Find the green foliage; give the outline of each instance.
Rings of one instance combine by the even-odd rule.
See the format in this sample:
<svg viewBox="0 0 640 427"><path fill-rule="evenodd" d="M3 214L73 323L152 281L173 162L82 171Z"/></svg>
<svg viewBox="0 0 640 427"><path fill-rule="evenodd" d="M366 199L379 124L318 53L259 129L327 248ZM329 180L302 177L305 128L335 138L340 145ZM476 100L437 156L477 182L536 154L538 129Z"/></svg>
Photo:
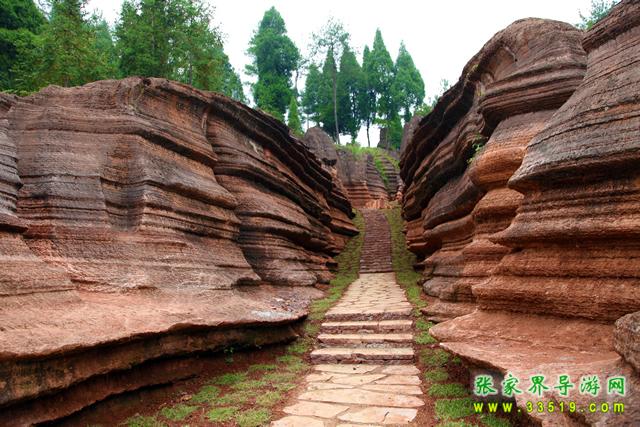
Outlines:
<svg viewBox="0 0 640 427"><path fill-rule="evenodd" d="M231 385L231 388L235 390L256 390L261 388L267 385L266 381L260 380L256 380L246 379L242 381Z"/></svg>
<svg viewBox="0 0 640 427"><path fill-rule="evenodd" d="M579 12L579 14L581 21L575 26L578 28L584 30L588 30L601 20L608 15L611 10L620 0L591 0L591 8L586 16Z"/></svg>
<svg viewBox="0 0 640 427"><path fill-rule="evenodd" d="M49 84L68 86L81 85L91 81L112 77L108 73L113 69L107 62L110 56L109 52L100 52L100 47L104 46L104 40L98 38L95 25L86 15L85 10L86 0L52 0L49 19L38 36L21 38L16 45L16 60L11 71L14 77L14 88L19 91L35 91Z"/></svg>
<svg viewBox="0 0 640 427"><path fill-rule="evenodd" d="M201 403L211 401L219 395L220 390L217 386L208 385L201 388L199 392L192 396L191 401L197 403Z"/></svg>
<svg viewBox="0 0 640 427"><path fill-rule="evenodd" d="M252 87L254 99L258 108L270 113L284 122L284 115L293 93L292 89L291 76L298 66L300 58L299 50L288 36L284 20L278 11L273 7L266 11L259 25L250 42L248 53L252 58L252 63L246 67L249 74L257 76L257 81Z"/></svg>
<svg viewBox="0 0 640 427"><path fill-rule="evenodd" d="M482 414L481 419L482 423L488 427L510 427L511 423L506 419L500 418L494 415L490 414Z"/></svg>
<svg viewBox="0 0 640 427"><path fill-rule="evenodd" d="M421 352L420 357L421 362L426 365L430 367L441 367L445 365L449 360L450 356L445 350L439 349L426 349Z"/></svg>
<svg viewBox="0 0 640 427"><path fill-rule="evenodd" d="M306 77L305 87L302 98L302 104L303 110L308 119L316 123L316 125L320 123L320 112L322 84L322 75L317 65L311 64L308 69L307 79Z"/></svg>
<svg viewBox="0 0 640 427"><path fill-rule="evenodd" d="M416 328L419 330L424 331L428 331L434 324L431 322L427 321L423 319L418 319L416 322Z"/></svg>
<svg viewBox="0 0 640 427"><path fill-rule="evenodd" d="M431 385L428 392L429 396L436 397L463 397L469 395L468 391L463 384L455 383L450 383L440 384L436 383L436 384Z"/></svg>
<svg viewBox="0 0 640 427"><path fill-rule="evenodd" d="M241 390L226 394L213 400L211 403L218 406L235 405L242 405L246 403L251 399L255 397L258 393L257 391L249 390Z"/></svg>
<svg viewBox="0 0 640 427"><path fill-rule="evenodd" d="M270 373L263 376L262 379L270 383L284 383L294 381L297 377L296 373L286 372L273 372L275 373Z"/></svg>
<svg viewBox="0 0 640 427"><path fill-rule="evenodd" d="M449 376L446 370L442 368L437 368L428 371L424 373L424 377L426 381L431 382L440 382L448 380Z"/></svg>
<svg viewBox="0 0 640 427"><path fill-rule="evenodd" d="M143 416L138 414L134 416L127 419L124 423L129 427L165 427L166 424L159 422L155 417Z"/></svg>
<svg viewBox="0 0 640 427"><path fill-rule="evenodd" d="M279 402L283 397L282 393L278 391L271 391L258 395L256 398L256 404L265 407L269 407L273 406Z"/></svg>
<svg viewBox="0 0 640 427"><path fill-rule="evenodd" d="M254 364L249 367L249 372L268 371L272 371L277 369L277 366L273 364Z"/></svg>
<svg viewBox="0 0 640 427"><path fill-rule="evenodd" d="M287 123L289 127L296 136L303 136L303 131L301 122L298 110L298 107L295 96L291 96L291 101L290 99L288 114Z"/></svg>
<svg viewBox="0 0 640 427"><path fill-rule="evenodd" d="M473 401L471 398L463 398L461 399L443 399L435 401L435 409L436 415L439 419L452 420L469 416L474 414Z"/></svg>
<svg viewBox="0 0 640 427"><path fill-rule="evenodd" d="M226 422L232 420L236 415L238 411L238 407L223 407L219 408L215 408L211 410L207 413L207 417L210 421L215 422Z"/></svg>
<svg viewBox="0 0 640 427"><path fill-rule="evenodd" d="M411 119L413 110L422 104L425 94L424 82L409 53L406 49L404 43L401 43L397 59L395 65L395 78L391 88L393 96L395 97L395 104L400 107L405 123Z"/></svg>
<svg viewBox="0 0 640 427"><path fill-rule="evenodd" d="M259 427L266 424L270 420L271 416L270 412L265 409L251 409L243 412L237 415L235 419L239 427Z"/></svg>
<svg viewBox="0 0 640 427"><path fill-rule="evenodd" d="M362 123L366 126L367 142L368 147L370 147L370 126L375 122L377 103L376 91L373 85L374 80L372 59L371 52L368 46L365 46L363 53L362 74L362 81L361 88L358 99L359 103L360 119Z"/></svg>
<svg viewBox="0 0 640 427"><path fill-rule="evenodd" d="M394 80L394 65L390 55L384 43L382 36L381 31L377 28L372 49L369 55L368 69L364 72L368 74L369 83L376 94L376 113L383 119L392 119L396 112L395 98L392 91L392 87Z"/></svg>
<svg viewBox="0 0 640 427"><path fill-rule="evenodd" d="M173 421L181 421L193 412L198 409L196 406L191 406L179 404L172 407L168 407L161 409L160 413L163 417Z"/></svg>
<svg viewBox="0 0 640 427"><path fill-rule="evenodd" d="M0 90L9 90L15 88L14 74L13 69L18 59L18 51L20 46L25 46L32 45L37 34L39 34L46 21L42 13L35 4L33 0L2 0L0 3Z"/></svg>
<svg viewBox="0 0 640 427"><path fill-rule="evenodd" d="M416 115L425 116L429 114L433 109L443 94L450 88L450 82L446 79L441 79L439 92L434 96L429 98L426 103L424 103L417 107L414 113Z"/></svg>
<svg viewBox="0 0 640 427"><path fill-rule="evenodd" d="M247 375L244 373L227 373L216 377L211 380L210 383L216 385L232 385L241 382L245 380Z"/></svg>
<svg viewBox="0 0 640 427"><path fill-rule="evenodd" d="M415 338L415 340L416 344L423 345L432 344L437 342L437 340L430 335L428 331L423 331L418 334Z"/></svg>
<svg viewBox="0 0 640 427"><path fill-rule="evenodd" d="M354 53L348 45L344 45L339 68L337 83L337 95L338 115L339 129L341 134L349 134L355 140L358 134L361 124L360 100L360 93L362 89L362 70Z"/></svg>

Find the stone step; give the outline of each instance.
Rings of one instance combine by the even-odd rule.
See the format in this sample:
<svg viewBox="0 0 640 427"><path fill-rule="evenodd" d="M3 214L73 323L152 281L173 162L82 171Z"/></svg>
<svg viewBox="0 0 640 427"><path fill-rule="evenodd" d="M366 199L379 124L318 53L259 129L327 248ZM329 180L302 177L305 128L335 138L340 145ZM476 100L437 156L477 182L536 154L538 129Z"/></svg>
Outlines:
<svg viewBox="0 0 640 427"><path fill-rule="evenodd" d="M401 308L384 310L367 312L360 310L353 309L353 310L343 308L337 309L333 309L326 314L325 319L331 321L362 321L385 320L407 320L411 318L412 307L408 307L406 308Z"/></svg>
<svg viewBox="0 0 640 427"><path fill-rule="evenodd" d="M383 320L381 321L355 321L333 322L325 322L321 324L321 333L394 333L411 332L412 330L413 320Z"/></svg>
<svg viewBox="0 0 640 427"><path fill-rule="evenodd" d="M333 347L331 348L323 348L314 350L311 354L311 360L315 363L358 363L411 364L414 360L414 349L409 347L395 348L372 348L360 347L356 348L344 347Z"/></svg>
<svg viewBox="0 0 640 427"><path fill-rule="evenodd" d="M348 347L386 348L399 347L405 347L413 342L413 333L390 333L386 334L366 333L364 334L319 334L318 339L323 347L333 346Z"/></svg>

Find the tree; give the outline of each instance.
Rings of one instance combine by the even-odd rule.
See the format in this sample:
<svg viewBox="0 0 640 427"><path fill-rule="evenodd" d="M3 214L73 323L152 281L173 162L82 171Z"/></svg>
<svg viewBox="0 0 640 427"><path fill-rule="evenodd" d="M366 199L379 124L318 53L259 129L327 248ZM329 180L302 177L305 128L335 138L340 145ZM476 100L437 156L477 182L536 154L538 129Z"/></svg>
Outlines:
<svg viewBox="0 0 640 427"><path fill-rule="evenodd" d="M309 65L307 77L305 83L305 87L302 98L302 104L303 110L308 120L314 121L317 126L320 121L320 109L322 82L322 76L317 66L313 63Z"/></svg>
<svg viewBox="0 0 640 427"><path fill-rule="evenodd" d="M43 26L46 22L45 17L32 0L2 0L0 3L0 90L4 90L15 89L14 74L12 71L18 59L18 52L19 46L32 45L37 34L39 34Z"/></svg>
<svg viewBox="0 0 640 427"><path fill-rule="evenodd" d="M362 70L353 51L347 46L345 46L340 61L340 65L338 74L337 95L338 100L337 104L338 118L340 125L340 133L351 135L352 139L356 139L361 123L360 103L359 99L362 83Z"/></svg>
<svg viewBox="0 0 640 427"><path fill-rule="evenodd" d="M94 46L96 53L99 58L96 67L103 67L97 71L98 75L111 78L117 76L118 72L117 67L118 59L111 31L108 24L104 18L100 14L95 14L89 19L89 24L95 34L95 42Z"/></svg>
<svg viewBox="0 0 640 427"><path fill-rule="evenodd" d="M252 58L252 63L246 68L249 74L257 76L257 81L253 86L253 96L257 107L274 115L282 120L292 95L291 73L297 69L300 56L299 50L288 36L283 18L273 6L264 15L250 42L248 53Z"/></svg>
<svg viewBox="0 0 640 427"><path fill-rule="evenodd" d="M404 44L405 43L401 43L397 59L395 65L395 78L393 82L391 91L395 98L394 102L403 112L402 116L405 122L410 121L413 110L423 103L425 93L424 82Z"/></svg>
<svg viewBox="0 0 640 427"><path fill-rule="evenodd" d="M301 122L298 111L298 107L295 96L292 96L289 106L288 112L287 123L289 127L296 136L302 136L303 132Z"/></svg>
<svg viewBox="0 0 640 427"><path fill-rule="evenodd" d="M416 108L414 114L422 115L423 116L429 114L433 109L439 100L442 95L449 89L450 85L449 81L446 79L441 79L440 84L440 88L438 93L428 99L426 103L421 104L420 106Z"/></svg>
<svg viewBox="0 0 640 427"><path fill-rule="evenodd" d="M112 77L104 73L110 68L105 63L106 57L100 54L95 29L87 19L84 9L87 0L52 0L50 18L48 22L43 28L41 36L35 38L31 44L24 44L19 47L18 55L20 59L15 65L13 71L16 75L17 87L24 91L35 91L48 84L55 84L65 86L81 85L91 81Z"/></svg>
<svg viewBox="0 0 640 427"><path fill-rule="evenodd" d="M588 30L594 25L602 19L608 15L611 10L620 0L591 0L591 8L588 15L584 16L581 12L578 13L582 21L575 25L578 28L584 30Z"/></svg>
<svg viewBox="0 0 640 427"><path fill-rule="evenodd" d="M322 124L322 128L329 134L333 134L337 144L339 141L337 130L337 111L335 99L334 82L337 78L337 66L332 51L328 49L323 66L321 77L321 81L319 93L319 119Z"/></svg>
<svg viewBox="0 0 640 427"><path fill-rule="evenodd" d="M371 87L375 92L376 98L376 112L381 120L391 120L397 111L395 103L395 98L392 92L392 86L394 79L394 64L384 42L379 28L376 32L372 49L368 56L369 57L368 70L367 74L370 80L369 83Z"/></svg>
<svg viewBox="0 0 640 427"><path fill-rule="evenodd" d="M371 53L368 46L365 46L363 54L362 74L362 78L359 95L359 103L360 121L365 124L366 129L367 141L369 147L371 146L370 139L370 127L375 121L377 106L376 92L373 84L374 78L374 74L373 65L371 59Z"/></svg>
<svg viewBox="0 0 640 427"><path fill-rule="evenodd" d="M327 60L325 60L325 65L323 68L323 75L325 70L329 73L325 76L330 78L333 116L333 129L336 142L339 142L339 134L338 107L337 96L338 74L338 69L335 62L335 58L341 57L343 49L347 48L350 36L341 23L333 18L329 18L327 22L318 33L314 33L312 37L315 42L311 47L312 55L324 54L333 61L330 67L327 66ZM326 125L329 120L325 120L325 130L329 131Z"/></svg>

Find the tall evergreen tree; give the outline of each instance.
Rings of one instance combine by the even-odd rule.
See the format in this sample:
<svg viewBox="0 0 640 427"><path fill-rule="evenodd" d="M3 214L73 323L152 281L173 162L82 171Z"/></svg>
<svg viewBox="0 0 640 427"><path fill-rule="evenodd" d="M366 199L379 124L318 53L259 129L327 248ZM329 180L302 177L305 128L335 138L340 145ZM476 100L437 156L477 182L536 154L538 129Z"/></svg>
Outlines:
<svg viewBox="0 0 640 427"><path fill-rule="evenodd" d="M307 77L305 83L305 87L302 98L302 107L307 119L313 121L317 126L320 122L320 108L322 84L322 76L317 66L313 63L309 65Z"/></svg>
<svg viewBox="0 0 640 427"><path fill-rule="evenodd" d="M394 97L392 91L392 86L394 79L394 64L384 42L379 28L376 32L372 49L369 55L369 70L368 74L371 86L376 94L376 111L380 119L384 120L388 120L392 119L397 110Z"/></svg>
<svg viewBox="0 0 640 427"><path fill-rule="evenodd" d="M91 81L112 77L104 74L110 68L103 62L105 58L101 56L97 48L98 44L95 30L87 19L84 9L87 0L53 0L51 4L51 10L49 22L43 27L41 37L36 38L34 44L29 46L22 46L19 52L20 59L14 66L18 88L27 91L33 91L49 84L55 84L65 86L81 85Z"/></svg>
<svg viewBox="0 0 640 427"><path fill-rule="evenodd" d="M369 47L365 46L363 54L362 75L362 82L359 95L359 102L360 120L366 126L367 143L369 147L371 146L370 135L370 129L375 121L377 108L377 102L376 91L374 85L374 71L371 54Z"/></svg>
<svg viewBox="0 0 640 427"><path fill-rule="evenodd" d="M395 65L395 77L392 85L391 92L395 98L394 102L402 111L402 116L405 122L410 121L413 110L423 103L425 95L425 89L423 80L404 44L405 43L401 43L397 59Z"/></svg>
<svg viewBox="0 0 640 427"><path fill-rule="evenodd" d="M289 127L296 136L303 136L303 131L298 109L297 101L295 96L292 96L290 102L289 106L288 111L287 123Z"/></svg>
<svg viewBox="0 0 640 427"><path fill-rule="evenodd" d="M342 23L330 17L327 23L323 26L319 33L314 33L312 37L315 41L312 47L312 55L325 54L327 58L331 57L332 63L328 64L326 59L323 69L323 74L325 77L325 81L330 82L333 119L324 118L325 130L330 133L327 123L332 122L332 128L336 142L339 142L338 99L337 89L338 83L338 67L336 66L335 59L341 57L343 49L347 46L350 36L348 32L344 29Z"/></svg>
<svg viewBox="0 0 640 427"><path fill-rule="evenodd" d="M328 49L323 65L319 95L319 118L323 128L328 134L333 135L337 143L339 140L336 133L337 125L336 119L337 115L336 105L334 102L334 83L337 73L337 66L332 51Z"/></svg>
<svg viewBox="0 0 640 427"><path fill-rule="evenodd" d="M252 64L246 67L248 73L257 76L257 81L253 86L253 96L257 107L270 113L283 120L285 112L292 96L291 81L292 72L296 70L300 56L299 50L288 36L284 20L278 11L273 7L264 13L265 14L251 40L248 52L252 59Z"/></svg>
<svg viewBox="0 0 640 427"><path fill-rule="evenodd" d="M33 0L2 0L0 3L0 90L10 90L15 89L14 75L12 71L18 59L18 51L21 47L23 51L29 46L34 45L34 39L40 32L43 26L46 22L45 17L35 4Z"/></svg>
<svg viewBox="0 0 640 427"><path fill-rule="evenodd" d="M359 98L362 84L362 70L353 51L347 46L345 46L340 60L340 67L338 75L337 93L338 103L338 116L340 133L351 135L352 139L356 138L360 128L361 123L360 102Z"/></svg>

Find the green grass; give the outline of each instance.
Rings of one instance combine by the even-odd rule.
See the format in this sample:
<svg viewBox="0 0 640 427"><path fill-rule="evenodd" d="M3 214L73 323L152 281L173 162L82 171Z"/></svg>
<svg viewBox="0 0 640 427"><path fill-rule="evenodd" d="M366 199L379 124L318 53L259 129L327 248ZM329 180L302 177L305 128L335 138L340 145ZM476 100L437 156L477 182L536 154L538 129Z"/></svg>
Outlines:
<svg viewBox="0 0 640 427"><path fill-rule="evenodd" d="M311 344L310 340L304 339L299 339L294 342L293 343L288 345L286 349L287 353L299 354L303 354L310 350Z"/></svg>
<svg viewBox="0 0 640 427"><path fill-rule="evenodd" d="M430 386L428 394L433 397L462 397L470 395L468 391L463 384L456 383L449 383L441 384L437 383Z"/></svg>
<svg viewBox="0 0 640 427"><path fill-rule="evenodd" d="M138 414L134 416L127 419L124 423L129 427L165 427L166 424L159 422L155 417L143 416Z"/></svg>
<svg viewBox="0 0 640 427"><path fill-rule="evenodd" d="M270 371L276 370L277 368L278 367L274 364L256 364L252 365L248 368L249 372Z"/></svg>
<svg viewBox="0 0 640 427"><path fill-rule="evenodd" d="M223 407L219 408L215 408L211 410L207 413L207 417L210 421L215 422L224 422L232 420L236 415L238 411L238 407Z"/></svg>
<svg viewBox="0 0 640 427"><path fill-rule="evenodd" d="M416 322L416 328L421 331L428 331L434 324L431 322L427 321L423 319L418 319Z"/></svg>
<svg viewBox="0 0 640 427"><path fill-rule="evenodd" d="M415 336L415 340L416 344L423 345L432 344L437 342L437 340L430 335L428 331L424 331Z"/></svg>
<svg viewBox="0 0 640 427"><path fill-rule="evenodd" d="M285 383L295 381L298 376L296 373L288 372L276 372L272 373L266 374L262 377L262 380L272 383Z"/></svg>
<svg viewBox="0 0 640 427"><path fill-rule="evenodd" d="M473 401L471 398L462 398L460 399L440 399L435 401L435 412L438 419L447 420L453 420L466 417L474 414Z"/></svg>
<svg viewBox="0 0 640 427"><path fill-rule="evenodd" d="M270 420L271 416L270 412L265 409L255 409L253 410L249 410L237 415L235 419L239 427L259 427L264 425Z"/></svg>
<svg viewBox="0 0 640 427"><path fill-rule="evenodd" d="M256 404L260 406L269 407L273 406L279 402L283 397L282 393L275 391L271 391L258 395L256 398Z"/></svg>
<svg viewBox="0 0 640 427"><path fill-rule="evenodd" d="M214 378L210 382L211 384L224 386L225 385L232 385L246 380L247 374L245 373L227 373Z"/></svg>
<svg viewBox="0 0 640 427"><path fill-rule="evenodd" d="M258 393L257 391L247 390L242 390L226 394L212 401L212 404L216 406L238 405L242 405L246 403L251 399L255 397Z"/></svg>
<svg viewBox="0 0 640 427"><path fill-rule="evenodd" d="M168 407L164 408L160 411L160 415L170 420L175 421L181 421L193 412L199 408L196 406L192 406L179 404L172 407Z"/></svg>
<svg viewBox="0 0 640 427"><path fill-rule="evenodd" d="M320 330L320 325L318 324L311 323L307 322L304 327L304 330L306 334L310 336L314 336L318 334Z"/></svg>
<svg viewBox="0 0 640 427"><path fill-rule="evenodd" d="M263 380L251 380L247 379L247 380L232 385L231 388L235 390L256 390L265 387L267 384L267 382Z"/></svg>
<svg viewBox="0 0 640 427"><path fill-rule="evenodd" d="M431 370L424 373L424 377L426 381L433 382L440 382L448 380L449 376L448 373L445 369L440 368L436 368Z"/></svg>
<svg viewBox="0 0 640 427"><path fill-rule="evenodd" d="M466 422L462 421L445 421L436 425L436 427L475 427L475 425L474 424L470 424Z"/></svg>
<svg viewBox="0 0 640 427"><path fill-rule="evenodd" d="M190 400L196 403L202 403L210 401L217 397L221 390L217 387L212 385L208 385L201 388Z"/></svg>
<svg viewBox="0 0 640 427"><path fill-rule="evenodd" d="M510 427L511 423L506 419L500 418L490 414L482 414L481 419L482 423L488 427Z"/></svg>
<svg viewBox="0 0 640 427"><path fill-rule="evenodd" d="M441 367L445 365L449 361L450 357L448 353L444 350L440 349L424 349L420 354L420 358L421 362L430 367Z"/></svg>
<svg viewBox="0 0 640 427"><path fill-rule="evenodd" d="M286 392L291 390L295 388L296 386L296 384L292 383L277 383L273 385L273 386L276 390Z"/></svg>

